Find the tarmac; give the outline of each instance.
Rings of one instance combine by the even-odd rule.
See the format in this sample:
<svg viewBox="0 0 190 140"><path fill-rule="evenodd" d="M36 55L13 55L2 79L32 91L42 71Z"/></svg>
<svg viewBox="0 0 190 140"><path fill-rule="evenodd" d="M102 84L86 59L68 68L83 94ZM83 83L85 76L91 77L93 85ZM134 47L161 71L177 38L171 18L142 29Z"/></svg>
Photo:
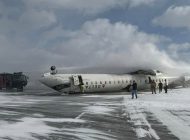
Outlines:
<svg viewBox="0 0 190 140"><path fill-rule="evenodd" d="M181 139L171 131L168 126L164 124L150 111L142 107L138 108L132 104L134 102L138 103L139 99L132 100L129 93L120 93L110 94L108 93L103 95L97 94L62 95L59 95L52 93L45 94L46 92L42 94L38 92L16 93L10 93L2 92L0 95L0 139L13 140L128 140L152 140L156 139L167 140L177 140ZM176 113L176 110L169 110L173 113ZM187 118L190 114L190 111L187 111ZM139 95L139 98L143 98L144 96ZM153 96L147 93L144 95Z"/></svg>

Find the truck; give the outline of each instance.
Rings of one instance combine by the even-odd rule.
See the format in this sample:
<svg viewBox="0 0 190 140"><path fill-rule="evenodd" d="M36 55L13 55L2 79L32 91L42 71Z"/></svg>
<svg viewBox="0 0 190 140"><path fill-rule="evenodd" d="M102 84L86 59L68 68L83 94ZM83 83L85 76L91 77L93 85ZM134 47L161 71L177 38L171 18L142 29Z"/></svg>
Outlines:
<svg viewBox="0 0 190 140"><path fill-rule="evenodd" d="M21 72L14 72L16 73L11 74L13 73L0 73L0 90L8 90L10 91L16 89L17 91L21 91L22 92L23 90L23 86L24 88L27 84L28 83L27 79L28 81L28 77Z"/></svg>

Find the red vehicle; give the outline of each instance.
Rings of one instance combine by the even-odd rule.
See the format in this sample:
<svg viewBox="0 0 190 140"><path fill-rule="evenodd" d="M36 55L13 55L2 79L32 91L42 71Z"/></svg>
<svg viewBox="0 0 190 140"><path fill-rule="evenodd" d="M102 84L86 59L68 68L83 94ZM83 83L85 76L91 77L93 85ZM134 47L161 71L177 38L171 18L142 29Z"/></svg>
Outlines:
<svg viewBox="0 0 190 140"><path fill-rule="evenodd" d="M9 90L16 88L18 92L19 91L23 91L23 87L27 85L27 81L28 77L22 74L22 72L17 72L19 73L14 73L12 74L8 73L4 73L0 74L0 90L4 89Z"/></svg>
<svg viewBox="0 0 190 140"><path fill-rule="evenodd" d="M0 89L2 89L4 87L3 76L0 75Z"/></svg>

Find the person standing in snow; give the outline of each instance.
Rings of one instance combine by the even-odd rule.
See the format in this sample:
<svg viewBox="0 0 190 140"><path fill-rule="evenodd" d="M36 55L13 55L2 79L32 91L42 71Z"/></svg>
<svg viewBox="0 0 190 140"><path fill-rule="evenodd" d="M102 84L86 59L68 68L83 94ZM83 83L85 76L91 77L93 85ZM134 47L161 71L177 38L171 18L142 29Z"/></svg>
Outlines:
<svg viewBox="0 0 190 140"><path fill-rule="evenodd" d="M167 93L168 88L168 84L166 79L165 78L164 87L165 93Z"/></svg>
<svg viewBox="0 0 190 140"><path fill-rule="evenodd" d="M161 93L163 88L163 85L161 81L160 80L158 85L159 89L159 93Z"/></svg>
<svg viewBox="0 0 190 140"><path fill-rule="evenodd" d="M136 98L137 100L137 84L134 80L132 86L131 84L132 88L132 98L133 100L135 94Z"/></svg>
<svg viewBox="0 0 190 140"><path fill-rule="evenodd" d="M156 83L153 79L151 83L151 88L152 94L155 93L156 95Z"/></svg>

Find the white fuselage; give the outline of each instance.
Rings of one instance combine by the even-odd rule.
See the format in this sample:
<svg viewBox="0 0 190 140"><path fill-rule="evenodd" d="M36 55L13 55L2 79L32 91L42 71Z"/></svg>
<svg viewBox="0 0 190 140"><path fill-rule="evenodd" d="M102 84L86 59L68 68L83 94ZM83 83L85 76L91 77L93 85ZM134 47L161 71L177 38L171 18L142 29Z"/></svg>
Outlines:
<svg viewBox="0 0 190 140"><path fill-rule="evenodd" d="M164 85L164 83L166 79L168 85L172 85L173 84L177 86L176 81L180 81L182 80L178 77L172 77L161 75L154 75L156 76L150 75L138 74L134 75L130 74L120 74L122 75L114 74L53 74L47 73L43 75L43 76L40 80L42 83L49 87L61 92L67 93L94 92L111 92L118 91L129 90L130 86L134 80L135 80L138 86L138 90L149 90L150 88L150 80L154 80L157 84L157 86L160 80Z"/></svg>

